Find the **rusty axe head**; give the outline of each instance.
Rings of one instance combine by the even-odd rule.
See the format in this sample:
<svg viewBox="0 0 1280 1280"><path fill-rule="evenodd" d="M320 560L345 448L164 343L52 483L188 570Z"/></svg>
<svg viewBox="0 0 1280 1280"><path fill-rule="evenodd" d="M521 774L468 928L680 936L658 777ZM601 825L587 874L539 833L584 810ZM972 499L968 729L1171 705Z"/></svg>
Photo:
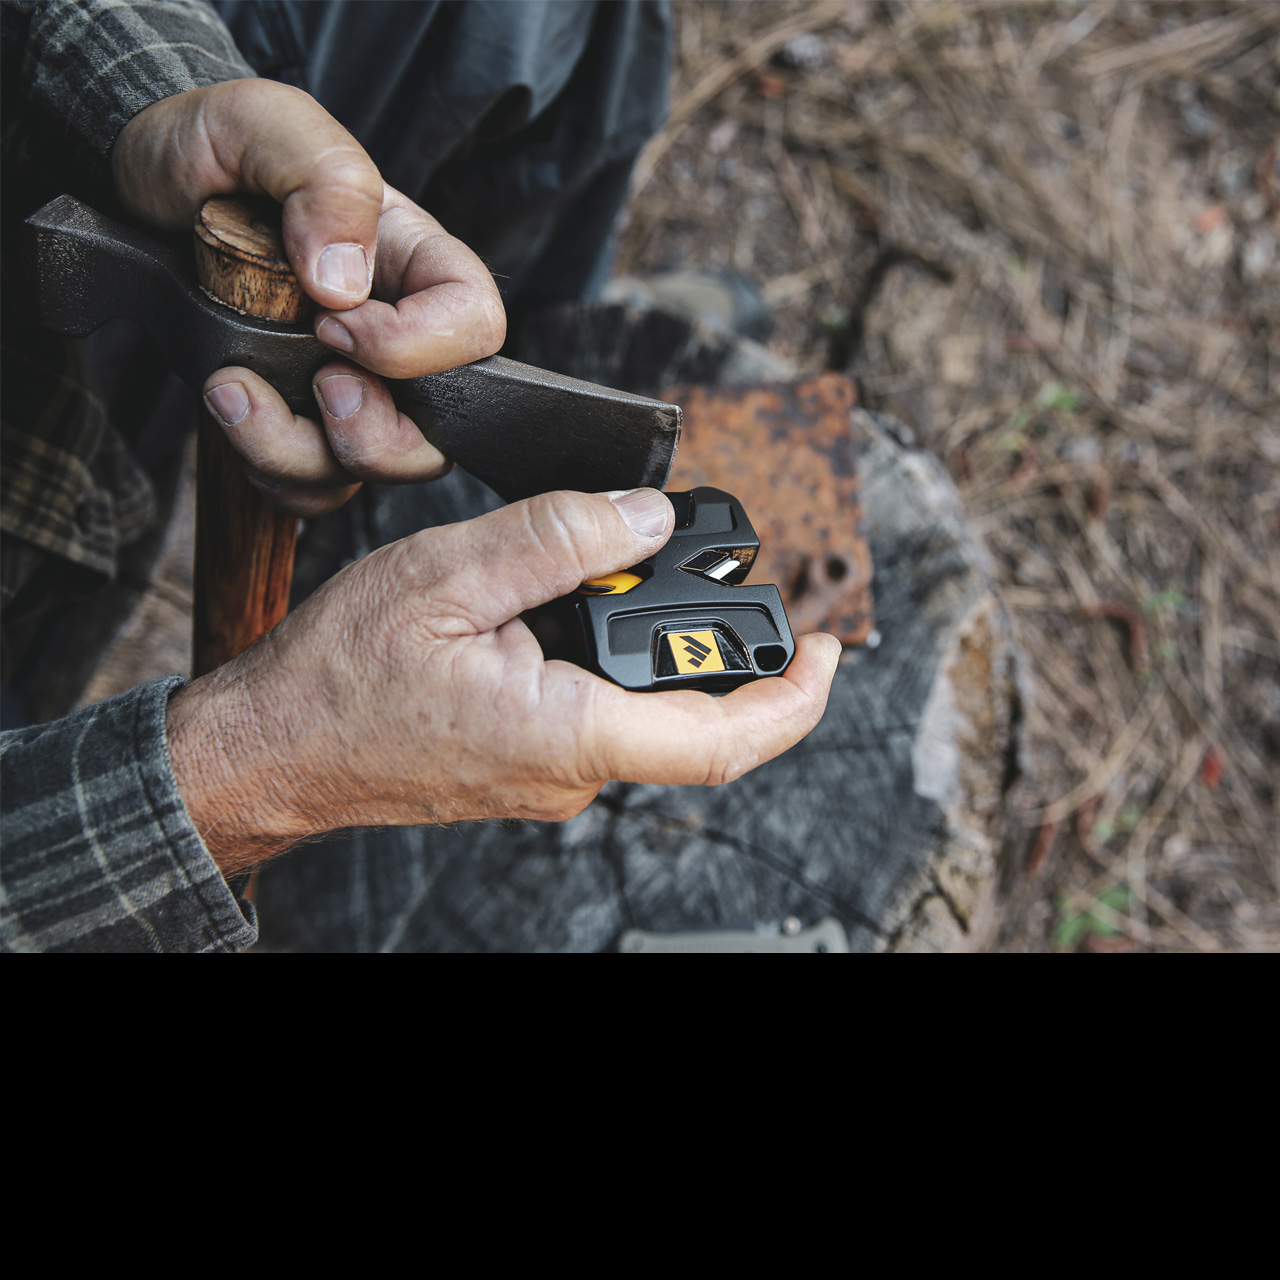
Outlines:
<svg viewBox="0 0 1280 1280"><path fill-rule="evenodd" d="M571 379L496 356L443 373L388 383L399 407L437 448L509 501L560 488L594 491L665 485L679 436L680 410L673 405ZM213 371L231 365L251 368L274 387L296 413L316 413L311 385L316 369L336 358L310 331L244 315L208 298L193 282L188 245L118 223L65 194L46 204L26 221L33 240L31 259L40 324L63 334L85 336L110 319L125 318L140 324L181 379L198 391Z"/></svg>

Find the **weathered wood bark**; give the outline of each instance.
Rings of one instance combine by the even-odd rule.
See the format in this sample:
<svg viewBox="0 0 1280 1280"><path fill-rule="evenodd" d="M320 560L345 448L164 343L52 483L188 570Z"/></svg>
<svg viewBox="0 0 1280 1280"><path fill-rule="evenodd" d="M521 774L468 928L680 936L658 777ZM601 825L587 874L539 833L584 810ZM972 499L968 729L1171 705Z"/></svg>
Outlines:
<svg viewBox="0 0 1280 1280"><path fill-rule="evenodd" d="M246 479L241 462L214 418L202 407L198 430L195 586L192 645L193 675L201 675L223 664L260 639L287 612L296 541L297 518L274 509ZM217 197L207 202L198 215L195 231L197 267L202 288L219 301L258 317L296 323L311 306L288 262L279 233L278 216L259 202Z"/></svg>

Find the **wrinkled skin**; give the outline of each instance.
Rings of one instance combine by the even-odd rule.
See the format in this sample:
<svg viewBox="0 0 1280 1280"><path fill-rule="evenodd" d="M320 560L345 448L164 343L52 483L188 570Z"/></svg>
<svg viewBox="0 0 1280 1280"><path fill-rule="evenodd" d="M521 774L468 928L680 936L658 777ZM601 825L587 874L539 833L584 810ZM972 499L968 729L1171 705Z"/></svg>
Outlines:
<svg viewBox="0 0 1280 1280"><path fill-rule="evenodd" d="M496 285L478 257L402 194L385 185L364 148L305 92L271 81L240 79L165 98L137 115L122 132L112 152L113 180L122 204L138 218L168 229L189 229L205 199L218 194L246 193L272 196L282 204L285 248L305 290L322 308L315 321L317 338L352 358L324 365L313 378L318 418L296 417L267 383L246 368L219 369L205 383L206 402L245 461L249 477L278 506L303 516L318 516L346 502L362 480L396 483L435 479L451 465L396 408L379 375L400 378L442 371L493 354L505 339L505 316ZM352 268L329 281L323 263Z"/></svg>
<svg viewBox="0 0 1280 1280"><path fill-rule="evenodd" d="M519 613L564 594L585 579L632 565L665 543L674 522L669 502L651 489L631 493L661 511L661 532L643 537L632 531L609 496L563 492L536 497L462 524L430 529L383 548L339 573L252 650L176 694L170 708L170 742L178 780L196 824L225 869L239 870L308 835L348 826L416 824L498 816L560 821L581 811L609 778L652 783L717 784L733 780L806 736L822 714L841 648L831 635L805 636L786 675L757 681L719 699L696 691L629 693L569 663L545 660Z"/></svg>
<svg viewBox="0 0 1280 1280"><path fill-rule="evenodd" d="M692 691L632 695L566 662L546 661L519 613L571 591L586 578L627 568L653 553L672 533L672 507L656 490L609 495L545 494L467 523L427 530L384 548L342 571L244 655L176 692L169 705L168 736L173 772L192 818L224 873L237 873L308 836L349 826L413 824L498 816L558 820L580 812L609 778L652 783L718 784L734 779L803 738L821 717L841 647L830 635L802 636L789 671L716 698ZM176 95L141 112L123 131L112 154L116 191L131 213L165 228L188 228L206 197L239 192L270 195L284 204L284 242L299 279L320 305L316 336L352 359L336 359L315 375L318 418L295 417L272 388L245 368L222 369L208 379L204 393L255 484L286 510L312 517L342 504L364 480L402 482L432 479L450 465L395 408L380 376L426 375L494 353L504 340L505 319L497 290L479 258L382 179L355 140L305 93L270 81L242 80Z"/></svg>

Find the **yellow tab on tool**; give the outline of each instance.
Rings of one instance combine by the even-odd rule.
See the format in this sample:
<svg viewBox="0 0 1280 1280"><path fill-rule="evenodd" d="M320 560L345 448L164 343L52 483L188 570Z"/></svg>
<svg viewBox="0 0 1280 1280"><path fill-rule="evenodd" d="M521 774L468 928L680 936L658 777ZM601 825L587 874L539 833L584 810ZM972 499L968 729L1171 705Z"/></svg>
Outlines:
<svg viewBox="0 0 1280 1280"><path fill-rule="evenodd" d="M621 594L629 591L645 580L639 576L626 572L620 572L584 581L578 589L578 593L590 595Z"/></svg>
<svg viewBox="0 0 1280 1280"><path fill-rule="evenodd" d="M713 630L701 630L687 633L670 632L665 635L674 658L678 674L690 674L725 671L725 665Z"/></svg>

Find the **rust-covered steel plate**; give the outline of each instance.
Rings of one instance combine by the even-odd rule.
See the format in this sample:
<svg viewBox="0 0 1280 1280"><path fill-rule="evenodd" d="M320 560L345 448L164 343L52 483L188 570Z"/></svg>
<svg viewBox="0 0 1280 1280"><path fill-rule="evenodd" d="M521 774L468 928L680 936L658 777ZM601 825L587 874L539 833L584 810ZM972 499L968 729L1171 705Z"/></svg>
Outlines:
<svg viewBox="0 0 1280 1280"><path fill-rule="evenodd" d="M860 531L861 511L858 495L858 435L851 416L857 394L851 381L840 374L826 373L808 380L726 388L672 388L662 398L681 405L684 417L682 438L667 488L674 491L709 485L729 491L741 501L760 537L761 549L752 570L751 580L778 584L794 634L820 630L834 634L845 644L862 644L874 628L870 551Z"/></svg>

